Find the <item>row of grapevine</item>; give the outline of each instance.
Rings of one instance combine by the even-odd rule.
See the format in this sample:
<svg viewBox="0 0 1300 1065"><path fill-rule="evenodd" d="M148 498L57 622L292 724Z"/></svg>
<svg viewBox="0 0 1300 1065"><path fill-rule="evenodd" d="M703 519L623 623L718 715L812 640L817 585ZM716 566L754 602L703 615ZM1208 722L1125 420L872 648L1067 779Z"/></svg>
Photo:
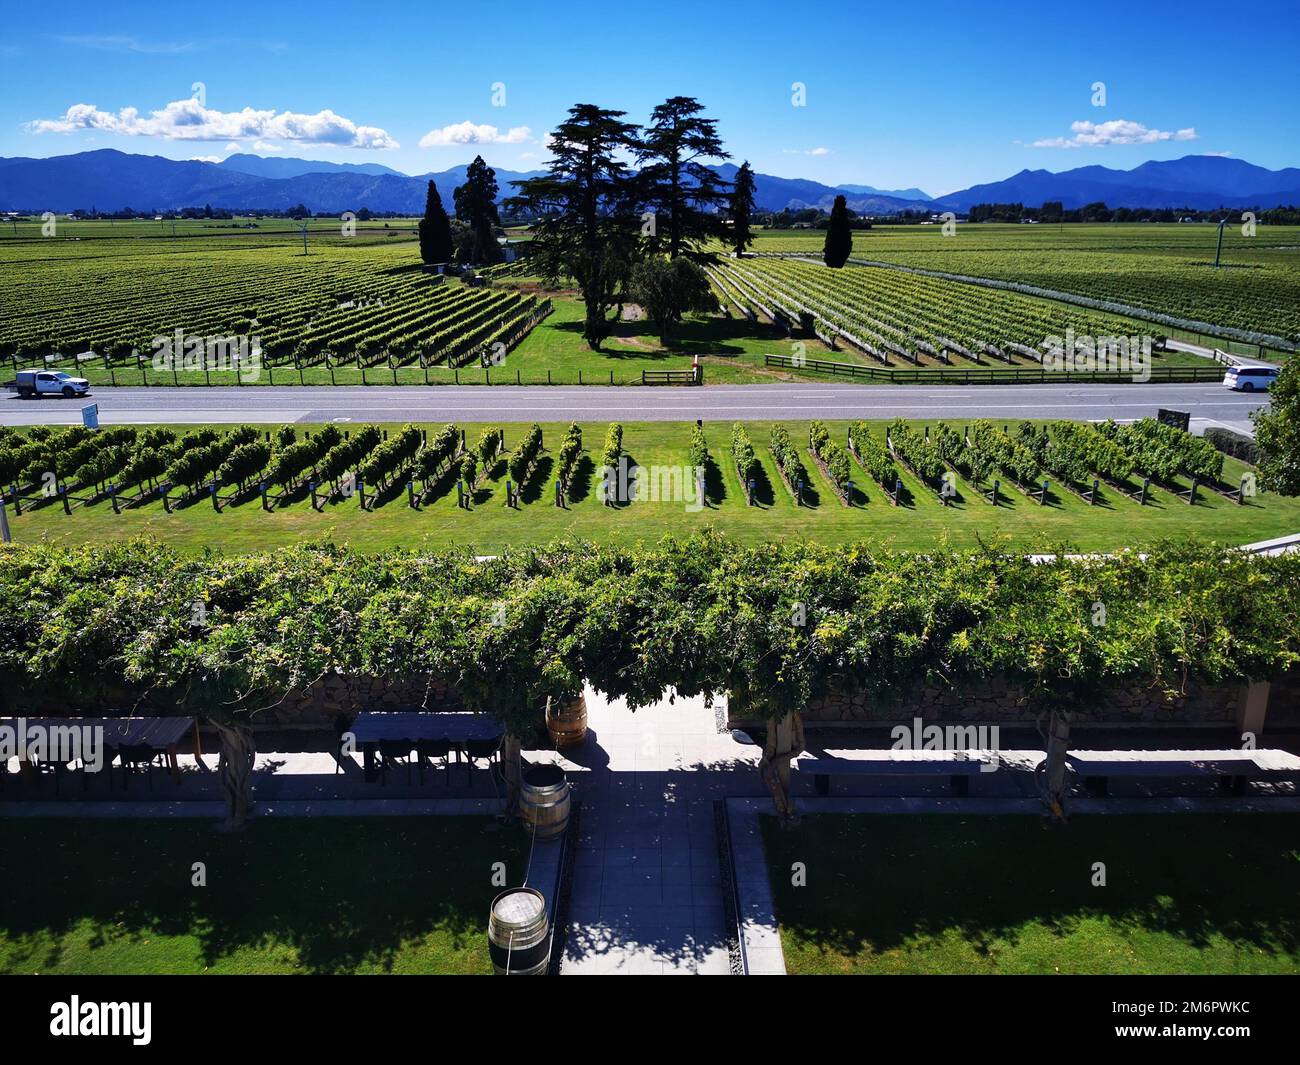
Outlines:
<svg viewBox="0 0 1300 1065"><path fill-rule="evenodd" d="M336 426L327 425L315 435L297 443L290 441L277 449L266 475L267 482L279 486L282 492L288 492L316 467L325 454L342 440L342 433Z"/></svg>
<svg viewBox="0 0 1300 1065"><path fill-rule="evenodd" d="M367 486L373 486L382 490L390 486L398 475L408 473L409 465L421 448L423 441L423 435L417 426L407 425L388 439L381 442L359 466L356 472L358 481Z"/></svg>
<svg viewBox="0 0 1300 1065"><path fill-rule="evenodd" d="M570 423L557 453L557 482L564 492L568 492L582 449L582 433L577 423Z"/></svg>
<svg viewBox="0 0 1300 1065"><path fill-rule="evenodd" d="M516 485L522 488L529 478L543 447L543 435L540 425L533 423L525 433L519 444L514 449L508 464L508 471L511 478Z"/></svg>
<svg viewBox="0 0 1300 1065"><path fill-rule="evenodd" d="M842 499L848 501L847 486L851 479L852 468L847 451L832 438L829 432L822 421L818 420L813 422L810 428L810 450L819 461Z"/></svg>
<svg viewBox="0 0 1300 1065"><path fill-rule="evenodd" d="M989 467L1002 473L1023 488L1034 484L1040 476L1040 467L1033 451L1023 443L989 421L981 419L973 422L970 428L970 447L981 455Z"/></svg>
<svg viewBox="0 0 1300 1065"><path fill-rule="evenodd" d="M1179 475L1195 477L1203 483L1217 484L1222 473L1223 455L1208 441L1148 417L1122 426L1108 420L1099 427L1101 433L1124 450L1136 469L1164 483L1170 483Z"/></svg>
<svg viewBox="0 0 1300 1065"><path fill-rule="evenodd" d="M901 419L897 419L888 426L886 439L889 450L921 480L931 487L937 487L944 473L945 464L936 447L913 427Z"/></svg>
<svg viewBox="0 0 1300 1065"><path fill-rule="evenodd" d="M771 450L777 466L788 487L798 500L800 496L799 486L809 484L807 472L799 456L799 452L792 442L785 426L778 423L772 429L770 435Z"/></svg>
<svg viewBox="0 0 1300 1065"><path fill-rule="evenodd" d="M880 440L871 431L869 426L864 422L859 421L851 428L849 436L849 445L862 467L874 481L892 493L896 491L898 480L898 474L888 452Z"/></svg>
<svg viewBox="0 0 1300 1065"><path fill-rule="evenodd" d="M761 471L761 466L754 447L748 433L742 424L738 422L733 424L731 432L731 454L738 476L748 492L752 483L756 482Z"/></svg>

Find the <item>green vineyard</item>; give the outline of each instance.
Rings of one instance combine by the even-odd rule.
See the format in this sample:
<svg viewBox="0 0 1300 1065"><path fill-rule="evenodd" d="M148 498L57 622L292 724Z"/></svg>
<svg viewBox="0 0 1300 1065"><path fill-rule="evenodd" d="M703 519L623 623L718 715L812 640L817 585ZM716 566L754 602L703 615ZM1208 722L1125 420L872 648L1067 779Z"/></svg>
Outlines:
<svg viewBox="0 0 1300 1065"><path fill-rule="evenodd" d="M1016 293L982 289L968 284L871 267L849 265L834 271L820 263L800 258L723 259L710 272L720 304L739 317L763 316L809 329L826 345L861 352L878 365L924 366L965 365L1004 366L1042 365L1044 341L1050 336L1129 337L1150 334L1150 325L1061 303L1052 303Z"/></svg>
<svg viewBox="0 0 1300 1065"><path fill-rule="evenodd" d="M1254 470L1185 432L1145 419L1131 424L947 422L596 423L300 426L174 429L123 426L103 429L33 427L0 431L0 482L16 540L115 540L146 532L185 547L248 550L326 536L359 544L459 544L493 552L570 535L611 542L635 542L714 526L742 541L811 538L827 542L869 541L912 546L996 536L1037 551L1069 545L1092 550L1194 534L1242 544L1294 531L1300 503L1256 491Z"/></svg>
<svg viewBox="0 0 1300 1065"><path fill-rule="evenodd" d="M1268 334L1294 342L1300 341L1300 228L1260 225L1250 237L1230 225L1225 233L1221 268L1215 269L1216 227L1205 224L1138 224L1032 225L958 223L954 236L946 237L939 225L883 226L854 233L853 254L855 258L1029 285L1090 298L1112 301L1147 311L1252 333ZM820 255L824 234L774 230L760 234L753 251Z"/></svg>
<svg viewBox="0 0 1300 1065"><path fill-rule="evenodd" d="M457 277L429 274L412 263L412 243L351 248L336 238L303 255L289 243L265 239L254 247L208 242L166 242L86 241L69 254L37 258L31 250L46 251L40 243L8 247L0 278L0 297L11 310L0 332L0 354L15 365L44 359L52 365L101 363L126 368L152 362L161 351L179 370L230 369L220 361L229 343L243 338L248 346L239 355L273 367L457 366L497 361L551 310L549 301L511 290L465 284Z"/></svg>

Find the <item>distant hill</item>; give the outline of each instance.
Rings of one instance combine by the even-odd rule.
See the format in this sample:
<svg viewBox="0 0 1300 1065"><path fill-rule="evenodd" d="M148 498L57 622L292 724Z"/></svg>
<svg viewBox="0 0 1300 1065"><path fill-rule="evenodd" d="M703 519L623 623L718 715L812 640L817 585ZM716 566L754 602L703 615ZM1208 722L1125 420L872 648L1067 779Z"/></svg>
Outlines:
<svg viewBox="0 0 1300 1065"><path fill-rule="evenodd" d="M891 214L907 209L926 210L930 202L873 191L870 186L856 186L857 189L870 190L864 193L849 192L847 187L832 187L807 179L787 178L755 173L755 204L759 209L777 211L789 208L795 210L812 207L829 211L837 195L845 194L848 207L858 213ZM713 168L728 181L733 181L738 167L729 163Z"/></svg>
<svg viewBox="0 0 1300 1065"><path fill-rule="evenodd" d="M243 153L235 153L216 164L223 169L265 178L289 178L311 173L347 173L374 176L387 175L406 176L395 170L376 163L341 163L307 160L296 158L264 157Z"/></svg>
<svg viewBox="0 0 1300 1065"><path fill-rule="evenodd" d="M423 210L427 180L435 180L449 210L453 188L465 183L465 164L430 174L409 176L375 163L342 164L237 154L219 163L174 160L105 149L49 158L0 158L0 210L69 211L79 209L157 211L210 204L213 208L282 210L302 203L315 212L334 213L366 207L374 211L416 214ZM1300 205L1300 168L1271 171L1241 160L1210 156L1189 156L1177 160L1148 162L1127 171L1089 165L1060 173L1028 169L1002 181L978 185L931 200L918 188L888 191L861 184L832 187L812 180L755 174L756 204L762 210L817 208L829 211L837 195L845 195L849 208L859 213L886 215L905 211L966 210L978 202L1019 202L1036 208L1046 201L1059 201L1069 209L1102 200L1111 207L1194 208ZM514 194L511 182L540 174L497 169L501 199ZM714 168L726 180L733 180L737 167L730 163Z"/></svg>
<svg viewBox="0 0 1300 1065"><path fill-rule="evenodd" d="M215 208L281 210L301 204L316 212L334 213L362 208L416 214L423 211L428 179L435 180L450 210L452 189L465 181L465 165L415 178L375 164L334 164L292 159L265 159L247 155L218 163L182 161L106 149L44 159L0 158L0 210L51 210L64 212L79 209L156 211L207 205ZM496 170L502 198L514 193L510 181L538 174ZM269 176L244 172L261 164L275 172L283 163L299 173Z"/></svg>
<svg viewBox="0 0 1300 1065"><path fill-rule="evenodd" d="M835 187L840 191L859 196L882 196L906 200L921 201L927 201L933 198L917 187L899 190L883 190L867 185L842 184Z"/></svg>
<svg viewBox="0 0 1300 1065"><path fill-rule="evenodd" d="M1267 207L1300 203L1300 168L1272 171L1238 159L1201 155L1166 161L1149 161L1127 171L1092 165L1057 173L1041 170L1025 170L1003 181L973 186L936 199L936 205L962 211L977 203L1019 203L1037 208L1045 201L1059 201L1068 209L1103 200L1109 207L1212 209L1218 207L1254 206Z"/></svg>

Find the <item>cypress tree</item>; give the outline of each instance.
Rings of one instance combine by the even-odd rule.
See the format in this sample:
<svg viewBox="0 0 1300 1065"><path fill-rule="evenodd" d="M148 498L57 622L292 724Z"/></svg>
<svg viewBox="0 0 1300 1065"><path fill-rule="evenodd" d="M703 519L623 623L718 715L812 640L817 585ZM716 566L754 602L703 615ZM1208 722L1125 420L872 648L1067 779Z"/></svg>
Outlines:
<svg viewBox="0 0 1300 1065"><path fill-rule="evenodd" d="M823 258L826 265L837 269L844 265L852 251L852 234L845 197L838 194L834 201L825 238Z"/></svg>
<svg viewBox="0 0 1300 1065"><path fill-rule="evenodd" d="M430 180L428 184L425 212L419 224L419 242L422 261L426 264L447 263L452 260L453 252L449 220L434 181Z"/></svg>

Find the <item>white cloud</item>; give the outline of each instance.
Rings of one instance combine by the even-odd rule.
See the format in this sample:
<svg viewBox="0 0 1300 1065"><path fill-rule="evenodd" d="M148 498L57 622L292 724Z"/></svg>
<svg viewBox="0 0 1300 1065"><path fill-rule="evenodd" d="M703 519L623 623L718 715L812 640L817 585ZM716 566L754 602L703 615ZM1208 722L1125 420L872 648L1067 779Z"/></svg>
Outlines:
<svg viewBox="0 0 1300 1065"><path fill-rule="evenodd" d="M1071 124L1072 137L1061 137L1037 140L1031 146L1037 148L1073 148L1147 144L1166 141L1185 141L1197 139L1196 128L1186 128L1175 131L1165 131L1149 128L1140 123L1129 120L1112 120L1098 124L1087 121L1076 121Z"/></svg>
<svg viewBox="0 0 1300 1065"><path fill-rule="evenodd" d="M241 140L259 138L367 149L398 148L398 144L386 131L377 127L358 125L328 109L311 114L245 108L237 112L223 112L204 107L196 98L171 102L144 118L135 107L124 107L115 114L84 103L72 105L62 118L30 121L26 128L33 133L65 133L94 130L128 136L144 136L187 141Z"/></svg>
<svg viewBox="0 0 1300 1065"><path fill-rule="evenodd" d="M252 146L254 151L265 152L276 152L284 150L280 146L273 144L267 142L259 139Z"/></svg>
<svg viewBox="0 0 1300 1065"><path fill-rule="evenodd" d="M63 35L56 37L60 42L65 44L105 51L128 52L147 54L175 54L193 51L196 46L192 41L147 41L131 35L109 35Z"/></svg>
<svg viewBox="0 0 1300 1065"><path fill-rule="evenodd" d="M421 148L445 147L475 144L511 144L527 142L531 136L531 128L524 126L511 128L504 132L489 124L475 124L467 120L460 123L448 125L428 132L418 142Z"/></svg>
<svg viewBox="0 0 1300 1065"><path fill-rule="evenodd" d="M1225 158L1230 157L1234 154L1230 151L1208 151L1201 154L1212 157L1221 157Z"/></svg>
<svg viewBox="0 0 1300 1065"><path fill-rule="evenodd" d="M787 149L783 150L783 154L788 154L810 156L826 156L831 154L831 149L824 147L815 147L807 150Z"/></svg>
<svg viewBox="0 0 1300 1065"><path fill-rule="evenodd" d="M213 155L207 156L194 156L188 161L198 161L216 164L222 162L222 157Z"/></svg>

